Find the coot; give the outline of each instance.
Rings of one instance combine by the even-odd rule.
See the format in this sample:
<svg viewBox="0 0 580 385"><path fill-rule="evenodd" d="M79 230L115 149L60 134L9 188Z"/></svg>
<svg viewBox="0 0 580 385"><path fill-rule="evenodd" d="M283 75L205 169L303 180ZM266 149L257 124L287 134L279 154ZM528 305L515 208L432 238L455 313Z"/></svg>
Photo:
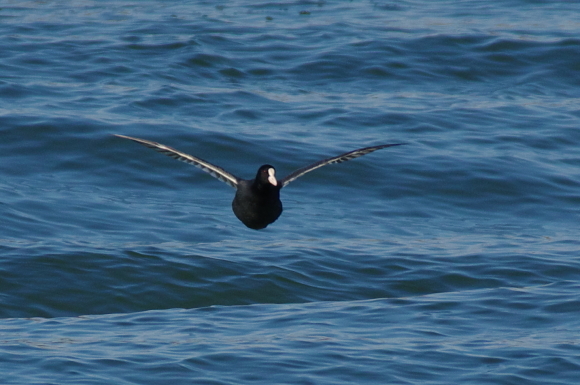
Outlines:
<svg viewBox="0 0 580 385"><path fill-rule="evenodd" d="M386 144L358 149L333 157L322 160L297 170L280 180L276 179L274 166L264 165L260 167L254 179L244 180L200 158L181 152L170 147L156 142L122 135L115 136L131 140L178 160L191 164L199 168L236 189L236 193L232 205L234 213L239 220L251 229L262 229L277 220L283 210L282 204L279 197L281 188L303 175L325 165L347 161L367 154L380 149L401 145L406 143Z"/></svg>

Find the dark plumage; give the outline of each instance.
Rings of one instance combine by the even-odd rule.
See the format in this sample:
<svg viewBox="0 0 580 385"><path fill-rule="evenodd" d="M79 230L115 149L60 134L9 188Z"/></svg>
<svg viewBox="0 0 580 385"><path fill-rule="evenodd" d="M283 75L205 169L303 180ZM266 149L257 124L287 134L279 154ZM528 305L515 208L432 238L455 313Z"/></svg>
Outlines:
<svg viewBox="0 0 580 385"><path fill-rule="evenodd" d="M283 211L282 204L279 197L281 188L303 175L325 165L347 161L367 154L380 149L405 144L403 143L379 145L355 150L333 157L322 160L295 171L279 181L275 179L275 168L270 165L264 165L259 168L255 178L248 180L241 179L219 167L199 158L184 153L162 144L142 139L121 135L116 136L134 141L176 159L193 165L199 168L236 189L236 194L232 203L232 207L236 217L248 227L254 229L262 229L277 220Z"/></svg>

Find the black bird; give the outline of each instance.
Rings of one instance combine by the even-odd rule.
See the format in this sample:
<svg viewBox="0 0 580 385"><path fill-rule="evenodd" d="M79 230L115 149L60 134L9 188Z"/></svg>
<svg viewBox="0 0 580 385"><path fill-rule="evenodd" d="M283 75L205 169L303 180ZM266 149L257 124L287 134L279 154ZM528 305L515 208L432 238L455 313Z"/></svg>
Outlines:
<svg viewBox="0 0 580 385"><path fill-rule="evenodd" d="M238 219L251 229L262 229L277 220L283 210L279 196L281 188L303 175L325 165L347 161L384 148L406 144L405 143L387 144L358 149L333 157L322 160L297 170L280 180L276 180L274 167L270 165L264 165L259 168L255 179L246 180L239 178L223 169L197 157L181 152L170 147L156 142L122 135L115 136L131 140L178 160L194 165L237 190L232 205L233 211Z"/></svg>

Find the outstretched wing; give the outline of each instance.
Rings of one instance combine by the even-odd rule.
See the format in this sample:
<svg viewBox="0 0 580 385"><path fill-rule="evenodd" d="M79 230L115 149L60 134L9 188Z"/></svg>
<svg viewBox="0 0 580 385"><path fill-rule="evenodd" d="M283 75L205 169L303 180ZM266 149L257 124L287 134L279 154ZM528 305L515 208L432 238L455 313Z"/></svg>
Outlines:
<svg viewBox="0 0 580 385"><path fill-rule="evenodd" d="M115 136L131 140L178 160L195 166L208 173L221 181L226 183L232 187L236 188L241 179L223 169L197 157L192 156L174 149L168 146L155 142L137 138L121 135L115 135Z"/></svg>
<svg viewBox="0 0 580 385"><path fill-rule="evenodd" d="M397 144L388 144L382 145L363 148L355 150L339 155L335 157L325 159L317 162L305 167L299 169L293 172L281 180L280 181L281 186L283 187L301 176L318 168L331 164L344 162L370 153L377 150L389 147L403 145L407 143L399 143Z"/></svg>

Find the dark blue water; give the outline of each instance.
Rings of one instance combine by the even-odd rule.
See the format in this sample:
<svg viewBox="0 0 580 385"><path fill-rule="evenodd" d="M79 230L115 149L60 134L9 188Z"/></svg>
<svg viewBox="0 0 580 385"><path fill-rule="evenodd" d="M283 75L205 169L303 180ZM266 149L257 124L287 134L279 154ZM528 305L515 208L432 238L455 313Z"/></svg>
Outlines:
<svg viewBox="0 0 580 385"><path fill-rule="evenodd" d="M571 1L345 1L327 2L176 1L0 2L0 383L13 384L574 384L580 372L580 47L579 4ZM240 177L251 178L261 164L272 163L281 176L317 160L360 147L386 143L408 142L308 174L281 190L285 210L279 220L261 232L245 228L230 211L234 190L195 168L114 136L115 132L157 141L218 164Z"/></svg>

